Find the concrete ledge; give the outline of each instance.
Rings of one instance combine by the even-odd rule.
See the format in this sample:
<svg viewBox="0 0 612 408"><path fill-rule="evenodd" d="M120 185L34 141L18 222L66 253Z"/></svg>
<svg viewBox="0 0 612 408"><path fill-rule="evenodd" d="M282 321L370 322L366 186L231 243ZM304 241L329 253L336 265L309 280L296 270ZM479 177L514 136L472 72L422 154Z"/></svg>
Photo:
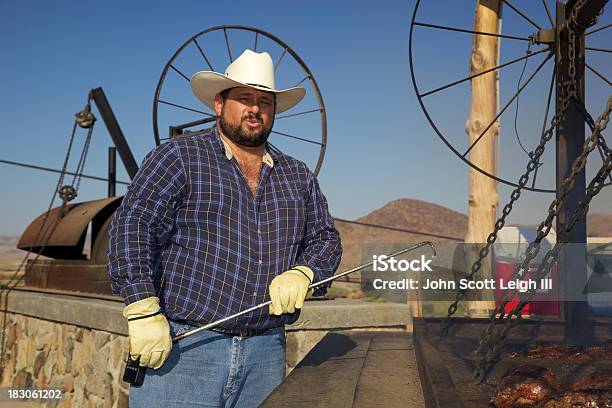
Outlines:
<svg viewBox="0 0 612 408"><path fill-rule="evenodd" d="M46 320L90 328L127 336L127 324L122 314L124 303L117 301L105 300L76 296L64 295L14 289L9 293L7 308L9 312Z"/></svg>
<svg viewBox="0 0 612 408"><path fill-rule="evenodd" d="M12 290L8 296L8 312L25 315L42 319L110 332L127 336L127 325L121 313L124 306L122 302L65 295L19 290ZM340 299L321 301L307 301L297 322L286 327L287 331L385 327L400 327L412 323L411 309L410 305L395 303L378 303L355 300Z"/></svg>
<svg viewBox="0 0 612 408"><path fill-rule="evenodd" d="M412 323L411 306L407 304L391 303L365 302L360 300L339 299L323 301L307 301L297 321L285 327L287 331L299 330L321 330L355 328L392 327L405 326Z"/></svg>

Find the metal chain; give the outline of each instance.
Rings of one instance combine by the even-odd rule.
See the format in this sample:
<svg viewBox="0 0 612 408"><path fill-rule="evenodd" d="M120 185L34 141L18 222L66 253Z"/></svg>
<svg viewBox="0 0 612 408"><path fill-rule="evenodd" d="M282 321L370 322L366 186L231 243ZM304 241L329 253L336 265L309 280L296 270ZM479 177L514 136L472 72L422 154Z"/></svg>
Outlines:
<svg viewBox="0 0 612 408"><path fill-rule="evenodd" d="M575 224L586 216L592 198L599 193L605 184L606 177L610 175L612 171L612 156L608 155L597 174L591 181L589 185L584 199L579 202L576 209L573 211L571 222L566 227L564 231L564 238L551 249L548 251L538 269L531 278L536 281L548 275L552 266L556 261L559 255L573 234L573 228ZM514 310L505 317L506 323L497 337L498 341L487 353L479 363L479 368L475 375L479 381L483 381L487 373L492 367L506 343L509 333L518 323L522 318L521 313L523 309L533 298L536 292L536 289L530 289L522 295L520 302Z"/></svg>
<svg viewBox="0 0 612 408"><path fill-rule="evenodd" d="M569 106L570 101L575 100L576 91L575 76L575 34L574 29L578 7L582 6L585 0L581 0L572 11L571 15L565 26L569 37L568 52L568 66L569 77L567 81L562 78L557 78L561 81L559 89L563 94L559 111L554 118L560 118L565 112ZM490 323L486 329L482 332L476 353L483 353L490 349L493 343L499 340L495 334L495 328L498 320L503 318L508 301L513 297L507 297L508 293L507 291L502 298L500 303L490 315ZM526 251L526 258L522 264L514 270L513 275L515 279L521 279L527 273L529 266L529 261L535 257L539 251L541 241L548 233L552 227L552 218L550 212L559 200L556 199L549 209L549 215L546 220L538 228L538 234L535 240L528 247ZM561 122L556 124L558 134L564 132L564 123ZM557 43L557 55L561 52L559 43ZM476 370L475 376L479 376L479 372L480 368ZM545 232L542 227L546 228ZM548 225L544 224L548 221Z"/></svg>
<svg viewBox="0 0 612 408"><path fill-rule="evenodd" d="M465 278L472 281L475 275L480 269L484 260L488 255L492 246L495 242L499 231L504 227L507 217L512 210L515 202L519 199L522 190L528 182L532 172L538 168L540 159L545 150L546 143L551 140L554 130L558 125L558 119L565 111L569 105L569 98L564 98L559 112L552 117L550 127L546 130L542 136L539 144L530 156L526 172L519 178L518 187L513 190L510 201L506 204L502 210L502 216L496 220L493 232L488 235L486 245L480 250L477 260L472 264L471 271ZM469 289L459 289L456 294L455 299L448 309L447 317L441 321L441 336L447 336L452 322L452 317L457 311L459 302L464 299Z"/></svg>
<svg viewBox="0 0 612 408"><path fill-rule="evenodd" d="M526 251L526 256L521 265L515 269L514 274L515 278L522 279L529 267L530 262L539 252L541 240L546 236L552 227L552 221L558 215L564 204L565 198L575 183L576 176L585 168L587 155L594 150L602 131L606 128L612 108L612 96L607 101L606 109L598 119L593 134L585 141L581 154L573 162L571 174L563 181L559 196L550 204L548 217L539 225L536 239L529 245ZM518 288L505 291L500 305L491 317L491 323L483 333L477 352L485 355L481 360L474 374L475 379L483 380L502 347L505 345L509 332L521 319L521 311L527 302L521 303L505 317L506 324L498 333L494 333L496 325L503 321L505 307L509 301L517 296ZM597 194L601 189L606 176L610 173L609 169L611 158L609 150L607 157L597 175L590 183L587 195L573 211L571 223L567 225L560 241L569 241L574 225L580 218L585 216L588 209L588 204L593 196ZM545 259L536 273L541 272L543 265L547 265L550 270L550 259ZM558 255L559 249L552 254Z"/></svg>
<svg viewBox="0 0 612 408"><path fill-rule="evenodd" d="M479 252L478 259L473 263L470 273L464 278L472 281L475 275L480 269L484 260L488 255L491 247L496 240L499 232L505 224L507 217L512 210L514 204L521 195L521 191L528 182L531 172L538 168L540 156L544 153L545 145L552 137L552 133L556 127L561 132L563 125L558 123L558 119L564 114L572 98L576 99L577 91L575 77L575 37L573 27L577 26L577 13L579 9L587 0L580 0L573 9L567 26L569 38L569 80L561 87L561 91L566 91L561 104L562 105L556 114L552 119L550 128L546 130L538 146L530 157L527 167L526 173L521 176L519 180L518 186L511 194L511 199L504 207L502 211L502 216L496 220L493 232L488 235L486 245ZM456 294L455 299L448 308L447 315L441 322L441 336L447 336L452 322L452 317L457 311L459 302L464 299L467 293L468 289L459 289Z"/></svg>
<svg viewBox="0 0 612 408"><path fill-rule="evenodd" d="M66 186L62 186L66 174L73 143L75 138L77 125L88 128L88 140L86 140L87 148L89 147L89 143L93 129L93 125L95 121L95 117L90 113L93 119L88 126L83 126L78 122L83 119L77 114L70 136L67 150L62 168L47 210L44 215L41 225L32 244L28 249L22 260L6 284L0 284L0 300L2 316L2 321L0 331L0 367L4 363L6 331L6 325L8 309L8 295L23 279L25 275L17 276L29 259L30 254L34 252L34 243L39 242L43 243L38 249L35 256L32 261L34 263L38 260L54 233L64 213L67 203L66 197L61 197ZM56 198L59 194L62 199L62 206L59 214L43 235L43 233ZM80 162L85 162L82 154Z"/></svg>

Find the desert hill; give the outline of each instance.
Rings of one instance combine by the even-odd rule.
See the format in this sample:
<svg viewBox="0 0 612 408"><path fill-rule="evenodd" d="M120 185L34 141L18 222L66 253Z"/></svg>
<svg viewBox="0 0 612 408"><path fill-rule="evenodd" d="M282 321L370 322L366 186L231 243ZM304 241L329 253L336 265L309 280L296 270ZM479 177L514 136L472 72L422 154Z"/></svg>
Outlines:
<svg viewBox="0 0 612 408"><path fill-rule="evenodd" d="M393 201L354 221L362 223L389 227L397 230L382 229L352 224L341 220L336 220L335 224L341 235L344 253L341 265L339 270L344 270L361 263L361 246L368 244L413 243L428 240L438 243L456 243L462 241L467 232L467 216L442 206L424 201L406 198ZM593 237L612 237L612 214L589 214L587 218L589 235ZM403 232L396 229L426 233L431 235Z"/></svg>

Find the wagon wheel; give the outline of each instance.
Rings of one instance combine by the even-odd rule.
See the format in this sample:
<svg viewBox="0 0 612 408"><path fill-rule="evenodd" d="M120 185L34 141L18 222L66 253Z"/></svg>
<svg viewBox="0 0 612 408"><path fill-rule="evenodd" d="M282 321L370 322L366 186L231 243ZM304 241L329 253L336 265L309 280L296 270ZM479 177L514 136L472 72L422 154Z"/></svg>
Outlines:
<svg viewBox="0 0 612 408"><path fill-rule="evenodd" d="M158 145L181 133L211 126L215 120L215 114L206 107L192 94L189 82L190 76L197 71L208 70L220 72L247 48L260 52L265 50L273 57L277 88L288 88L294 86L302 86L306 88L306 96L300 105L306 107L295 112L292 110L276 115L274 129L271 133L269 141L291 155L302 159L317 175L322 165L326 149L327 139L326 112L322 96L312 73L295 51L275 36L257 28L234 25L226 25L209 28L191 37L178 48L164 67L157 85L153 106L153 126L155 142Z"/></svg>
<svg viewBox="0 0 612 408"><path fill-rule="evenodd" d="M537 146L554 113L555 65L555 45L540 42L536 36L541 30L555 27L555 13L545 0L538 2L522 2L519 9L515 4L519 1L500 0L505 9L503 14L514 24L504 24L504 33L480 33L470 28L474 21L455 21L461 13L453 13L452 7L473 7L473 2L445 2L445 13L440 13L440 3L417 0L412 16L409 38L409 60L412 83L420 106L432 128L447 147L460 159L478 172L509 186L518 187L517 180L524 171L523 163L529 161L529 150ZM486 126L476 141L469 145L465 133L456 131L462 128L462 124L457 122L449 126L448 116L454 115L465 123L467 113L462 116L457 112L470 106L450 106L461 94L461 100L469 101L469 88L471 79L490 72L500 72L500 103L493 121ZM471 52L472 35L490 35L498 38L500 43L499 65L476 74L464 75L458 74L451 78L442 78L423 75L423 69L434 67L440 64L440 55L430 50L444 49L447 55L459 55L464 67ZM586 96L593 90L606 93L603 102L592 103L598 114L604 103L612 84L608 78L610 69L609 58L611 50L600 47L606 42L603 34L611 25L600 16L597 24L586 32L585 80ZM492 175L470 160L469 153L498 119L502 122L501 128L515 130L504 134L498 145L498 157L514 162ZM539 192L554 193L555 150L549 147L540 162L540 178L536 169L533 180L524 189ZM506 126L513 119L508 113L520 112L519 97L521 103L529 98L542 102L537 114L524 108L523 115L537 119L538 131L518 132L516 118ZM516 152L524 154L525 160L509 160L516 157ZM422 56L427 53L434 56L435 62ZM427 48L418 42L427 39ZM536 67L525 70L528 62ZM451 113L448 109L441 109L440 106L449 106ZM423 86L423 80L433 82ZM462 46L448 47L449 43ZM452 129L454 135L443 127ZM515 167L519 161L522 167Z"/></svg>

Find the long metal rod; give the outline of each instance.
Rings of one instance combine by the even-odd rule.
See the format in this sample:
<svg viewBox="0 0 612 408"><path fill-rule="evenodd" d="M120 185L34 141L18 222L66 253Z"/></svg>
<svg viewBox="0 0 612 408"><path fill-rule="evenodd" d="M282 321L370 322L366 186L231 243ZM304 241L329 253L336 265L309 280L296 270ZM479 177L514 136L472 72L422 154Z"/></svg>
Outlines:
<svg viewBox="0 0 612 408"><path fill-rule="evenodd" d="M190 82L190 79L183 73L177 68L173 65L171 63L170 68L172 69L181 76L188 82Z"/></svg>
<svg viewBox="0 0 612 408"><path fill-rule="evenodd" d="M531 41L531 39L526 37L522 37L506 35L501 34L484 32L465 29L450 27L418 22L414 22L413 25L440 29L468 33L482 35L492 36L494 37L510 39L526 41Z"/></svg>
<svg viewBox="0 0 612 408"><path fill-rule="evenodd" d="M469 147L463 155L464 158L483 137L488 131L491 127L499 118L518 96L535 76L541 69L545 64L554 54L550 53L542 62L527 80L500 111L484 130L480 135Z"/></svg>
<svg viewBox="0 0 612 408"><path fill-rule="evenodd" d="M304 138L299 137L284 133L276 131L271 131L271 133L272 133L295 139L310 143L315 144L322 146L323 146L323 144L319 142L311 140Z"/></svg>
<svg viewBox="0 0 612 408"><path fill-rule="evenodd" d="M588 36L590 35L608 28L612 26L612 23L610 23L606 25L588 32L584 35L586 36Z"/></svg>
<svg viewBox="0 0 612 408"><path fill-rule="evenodd" d="M545 113L544 120L542 126L540 141L543 138L546 130L546 126L548 122L548 118L554 85L555 81L556 73L556 69L553 69L547 100ZM539 158L534 169L534 177L532 183L532 188L536 187L535 186L538 170L540 166Z"/></svg>
<svg viewBox="0 0 612 408"><path fill-rule="evenodd" d="M177 341L197 333L201 331L210 329L215 327L222 323L256 310L262 308L271 304L271 301L267 301L237 313L200 327L189 331L174 337L172 341ZM308 288L313 288L360 270L372 265L374 261L369 262L358 266L336 275L311 284ZM424 241L423 242L410 246L388 256L389 257L394 257L421 247L428 245L431 247L434 257L436 254L435 247L431 241Z"/></svg>
<svg viewBox="0 0 612 408"><path fill-rule="evenodd" d="M551 25L551 27L554 27L554 24L551 13L548 6L546 2L546 0L542 0L542 2L544 6L548 19Z"/></svg>
<svg viewBox="0 0 612 408"><path fill-rule="evenodd" d="M23 163L1 159L0 158L0 163L8 164L11 165L39 170L50 172L58 173L62 173L61 170L40 166ZM84 174L82 173L77 173L66 171L65 174L68 175L73 175L85 178L101 181L107 182L110 181L106 178ZM131 183L123 181L116 181L117 184L129 185Z"/></svg>
<svg viewBox="0 0 612 408"><path fill-rule="evenodd" d="M548 51L548 48L545 48L515 59L502 64L464 78L442 86L432 90L419 95L420 97L424 97L466 81L473 79L477 77L504 67L515 63L532 57L538 54Z"/></svg>
<svg viewBox="0 0 612 408"><path fill-rule="evenodd" d="M199 44L196 38L194 38L193 41L202 56L205 60L207 64L211 71L214 71L212 65Z"/></svg>
<svg viewBox="0 0 612 408"><path fill-rule="evenodd" d="M275 65L274 66L274 71L276 74L277 69L287 52L287 48L285 48L279 59Z"/></svg>
<svg viewBox="0 0 612 408"><path fill-rule="evenodd" d="M320 108L316 108L318 109L314 109L302 112L291 114L280 116L276 116L275 119L279 119L291 117L306 114L308 113L319 112L323 110Z"/></svg>
<svg viewBox="0 0 612 408"><path fill-rule="evenodd" d="M226 28L223 28L224 35L228 53L230 61L231 64L233 61L233 59L230 46Z"/></svg>
<svg viewBox="0 0 612 408"><path fill-rule="evenodd" d="M502 0L502 1L522 17L536 28L541 31L541 27L532 20L509 2L508 0Z"/></svg>
<svg viewBox="0 0 612 408"><path fill-rule="evenodd" d="M601 52L608 53L612 53L612 51L611 49L607 49L591 47L585 47L586 50Z"/></svg>
<svg viewBox="0 0 612 408"><path fill-rule="evenodd" d="M164 104L172 106L190 111L206 115L211 117L216 116L209 113L199 110L191 108L181 105L169 102L159 99L158 98L158 102Z"/></svg>
<svg viewBox="0 0 612 408"><path fill-rule="evenodd" d="M100 87L91 90L90 95L96 105L101 116L117 150L130 179L134 178L138 170L138 165L135 160L127 141L102 88Z"/></svg>
<svg viewBox="0 0 612 408"><path fill-rule="evenodd" d="M608 85L612 86L612 82L611 82L600 73L597 71L587 63L585 63L586 68L588 69L601 79L607 83Z"/></svg>

